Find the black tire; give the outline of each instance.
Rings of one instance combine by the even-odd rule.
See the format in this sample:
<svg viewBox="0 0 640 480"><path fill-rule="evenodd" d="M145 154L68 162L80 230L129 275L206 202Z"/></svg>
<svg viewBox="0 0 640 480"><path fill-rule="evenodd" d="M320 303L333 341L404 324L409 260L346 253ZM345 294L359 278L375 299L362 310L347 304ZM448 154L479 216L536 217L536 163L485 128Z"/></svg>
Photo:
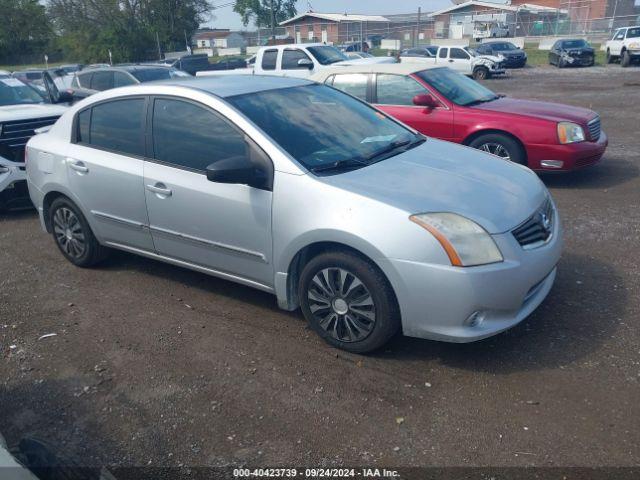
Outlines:
<svg viewBox="0 0 640 480"><path fill-rule="evenodd" d="M628 51L623 51L625 52L622 52L620 63L623 68L628 68L631 63L631 57Z"/></svg>
<svg viewBox="0 0 640 480"><path fill-rule="evenodd" d="M489 153L498 154L498 156L503 156L498 152L492 151L492 145L500 145L508 154L509 160L515 163L526 165L526 155L524 150L520 144L513 138L503 134L493 133L481 135L469 143L470 147L479 149Z"/></svg>
<svg viewBox="0 0 640 480"><path fill-rule="evenodd" d="M606 54L606 63L609 64L613 63L615 59L615 57L611 55L610 51L611 50L607 49Z"/></svg>
<svg viewBox="0 0 640 480"><path fill-rule="evenodd" d="M476 80L484 80L490 78L490 74L489 69L483 66L479 66L481 67L476 67L473 72L473 78Z"/></svg>
<svg viewBox="0 0 640 480"><path fill-rule="evenodd" d="M58 197L52 203L49 209L49 220L54 241L65 258L75 265L84 268L93 266L106 258L108 250L99 244L83 214L72 201L65 197Z"/></svg>
<svg viewBox="0 0 640 480"><path fill-rule="evenodd" d="M303 314L315 332L332 346L355 353L365 353L373 351L383 346L397 333L400 327L400 314L395 295L390 284L382 272L372 263L356 254L346 251L337 250L322 253L310 260L302 271L298 287L298 293ZM341 272L347 272L342 281ZM354 335L354 329L361 335Z"/></svg>

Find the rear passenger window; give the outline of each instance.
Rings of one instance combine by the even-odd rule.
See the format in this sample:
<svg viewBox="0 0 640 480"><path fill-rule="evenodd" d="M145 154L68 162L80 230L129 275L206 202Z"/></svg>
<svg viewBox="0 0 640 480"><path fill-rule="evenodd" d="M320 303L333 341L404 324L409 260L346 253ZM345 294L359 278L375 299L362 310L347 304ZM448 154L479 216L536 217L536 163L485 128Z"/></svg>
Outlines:
<svg viewBox="0 0 640 480"><path fill-rule="evenodd" d="M90 138L89 133L91 114L91 108L83 111L78 114L78 126L77 143L90 143Z"/></svg>
<svg viewBox="0 0 640 480"><path fill-rule="evenodd" d="M113 88L113 71L102 71L100 72L95 72L92 79L90 88L94 90L102 91L107 90Z"/></svg>
<svg viewBox="0 0 640 480"><path fill-rule="evenodd" d="M276 65L278 52L277 48L273 50L268 50L264 52L262 62L262 70L276 70Z"/></svg>
<svg viewBox="0 0 640 480"><path fill-rule="evenodd" d="M333 81L333 86L362 100L366 101L367 97L368 78L368 74L337 74Z"/></svg>
<svg viewBox="0 0 640 480"><path fill-rule="evenodd" d="M76 77L78 80L80 87L85 88L90 88L91 82L93 75L93 73L88 73L84 74L81 74Z"/></svg>
<svg viewBox="0 0 640 480"><path fill-rule="evenodd" d="M144 123L145 100L141 98L117 100L95 105L92 110L89 132L89 141L90 145L119 153L140 156L144 155L143 133ZM82 135L82 120L79 116L80 135Z"/></svg>
<svg viewBox="0 0 640 480"><path fill-rule="evenodd" d="M439 50L438 57L441 58L447 58L448 54L448 48L443 48Z"/></svg>
<svg viewBox="0 0 640 480"><path fill-rule="evenodd" d="M236 158L240 160L246 157L248 153L244 135L219 116L207 109L191 103L172 99L157 99L154 104L153 115L153 144L154 158L160 161L198 171L205 171L209 165L221 160L227 160Z"/></svg>

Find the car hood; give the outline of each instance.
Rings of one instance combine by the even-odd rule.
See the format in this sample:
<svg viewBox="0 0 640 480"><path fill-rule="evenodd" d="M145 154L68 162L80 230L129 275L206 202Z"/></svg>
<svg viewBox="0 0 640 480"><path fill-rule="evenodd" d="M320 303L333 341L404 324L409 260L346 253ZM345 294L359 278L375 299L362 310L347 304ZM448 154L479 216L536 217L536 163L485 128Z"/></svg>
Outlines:
<svg viewBox="0 0 640 480"><path fill-rule="evenodd" d="M346 173L321 178L322 181L344 190L361 195L403 210L407 215L430 212L454 212L473 220L493 234L509 231L524 221L541 205L548 194L546 188L534 172L527 168L471 148L429 138L423 145L370 166Z"/></svg>
<svg viewBox="0 0 640 480"><path fill-rule="evenodd" d="M556 122L563 121L569 121L584 124L598 115L591 110L584 108L548 102L519 99L504 97L496 100L471 107L471 108L488 111L493 111L540 118Z"/></svg>
<svg viewBox="0 0 640 480"><path fill-rule="evenodd" d="M18 105L0 106L0 123L4 122L44 117L61 116L69 107L65 105L43 104L24 104Z"/></svg>

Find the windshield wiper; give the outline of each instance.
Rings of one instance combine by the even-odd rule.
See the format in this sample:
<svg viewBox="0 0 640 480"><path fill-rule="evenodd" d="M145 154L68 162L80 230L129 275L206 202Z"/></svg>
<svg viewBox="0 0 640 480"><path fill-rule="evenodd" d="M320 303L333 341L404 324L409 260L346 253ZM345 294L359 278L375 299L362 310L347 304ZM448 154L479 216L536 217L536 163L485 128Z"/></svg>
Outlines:
<svg viewBox="0 0 640 480"><path fill-rule="evenodd" d="M310 168L311 171L315 173L332 171L335 170L341 170L353 168L360 168L364 166L369 165L370 163L356 159L348 159L344 160L339 160L330 164L322 165Z"/></svg>
<svg viewBox="0 0 640 480"><path fill-rule="evenodd" d="M418 139L392 142L389 145L374 153L365 157L364 157L370 164L389 158L389 154L401 148L406 146L403 152L415 147L425 142L427 140L423 137L418 137Z"/></svg>
<svg viewBox="0 0 640 480"><path fill-rule="evenodd" d="M472 101L463 105L464 106L471 106L490 102L498 99L502 97L496 96L493 97L488 99L480 99Z"/></svg>

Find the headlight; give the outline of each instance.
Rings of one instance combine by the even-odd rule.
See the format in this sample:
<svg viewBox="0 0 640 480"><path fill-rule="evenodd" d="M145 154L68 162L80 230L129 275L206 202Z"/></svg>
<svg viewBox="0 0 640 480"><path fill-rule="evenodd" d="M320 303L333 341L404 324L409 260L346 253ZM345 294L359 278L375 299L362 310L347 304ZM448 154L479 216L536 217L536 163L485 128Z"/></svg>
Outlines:
<svg viewBox="0 0 640 480"><path fill-rule="evenodd" d="M628 45L629 50L630 49L640 49L640 42L633 42Z"/></svg>
<svg viewBox="0 0 640 480"><path fill-rule="evenodd" d="M559 122L557 129L559 141L562 144L567 144L584 141L585 137L583 128L579 125L569 122Z"/></svg>
<svg viewBox="0 0 640 480"><path fill-rule="evenodd" d="M498 248L489 233L476 223L462 216L452 213L424 213L410 216L410 220L427 230L439 241L454 266L473 266L501 262L503 258Z"/></svg>

